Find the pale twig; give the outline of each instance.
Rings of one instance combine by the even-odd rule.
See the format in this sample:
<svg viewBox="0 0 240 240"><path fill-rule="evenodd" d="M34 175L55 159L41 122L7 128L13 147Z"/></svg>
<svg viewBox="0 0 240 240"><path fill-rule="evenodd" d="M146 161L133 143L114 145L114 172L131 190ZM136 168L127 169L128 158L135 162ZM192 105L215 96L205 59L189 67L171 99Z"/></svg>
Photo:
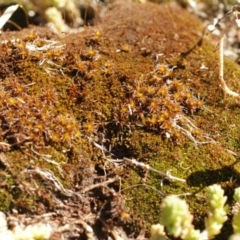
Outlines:
<svg viewBox="0 0 240 240"><path fill-rule="evenodd" d="M110 153L112 155L104 146L99 144L96 142L90 137L86 136L86 137L90 143L91 143L96 147L101 150L104 157L105 157L105 152Z"/></svg>
<svg viewBox="0 0 240 240"><path fill-rule="evenodd" d="M56 189L64 195L68 197L77 196L80 198L81 198L81 195L75 192L64 188L62 184L54 175L50 170L44 170L37 167L33 169L27 169L22 172L23 173L36 174L40 176L41 176L42 179L47 181L47 182L52 184L55 188Z"/></svg>
<svg viewBox="0 0 240 240"><path fill-rule="evenodd" d="M225 33L230 30L228 29L222 35L220 39L219 46L219 79L221 83L224 93L229 95L235 97L239 98L240 97L239 93L236 92L231 90L227 85L224 79L224 41ZM219 19L216 19L214 23L208 26L208 30L211 32L213 32L214 31L216 26L224 17L229 15L232 14L234 15L235 21L237 24L239 28L240 24L240 20L238 19L239 11L238 13L239 4L237 5L235 5L226 15Z"/></svg>
<svg viewBox="0 0 240 240"><path fill-rule="evenodd" d="M105 157L105 152L106 152L113 156L114 155L105 148L105 147L98 144L89 137L86 138L93 144L93 145L101 150L105 159L116 164L116 163L120 163L124 161L130 162L131 163L137 166L139 166L151 171L158 173L158 174L166 179L170 180L171 181L179 181L185 183L186 183L186 180L181 178L175 177L171 175L170 171L167 171L167 173L164 173L157 170L151 167L147 164L142 163L137 161L138 160L126 158L124 156L123 160L118 160L120 159L114 160L116 159L110 159Z"/></svg>
<svg viewBox="0 0 240 240"><path fill-rule="evenodd" d="M53 157L51 155L47 154L41 154L34 150L32 145L31 147L31 151L35 154L40 157L47 162L57 166L57 168L61 176L63 177L64 175L63 169L62 169L60 164L57 162L53 160L49 159L49 158Z"/></svg>
<svg viewBox="0 0 240 240"><path fill-rule="evenodd" d="M206 135L206 136L201 135L201 137L205 137L203 138L210 140L208 141L197 141L197 140L193 135L191 132L193 131L191 130L197 130L198 128L194 125L192 121L188 120L190 119L181 114L178 114L171 122L173 126L173 127L177 128L180 132L189 138L194 143L196 147L201 144L215 143L215 141L213 139ZM185 122L185 127L179 125L178 122L179 119L184 119L186 123ZM185 129L188 128L189 130Z"/></svg>
<svg viewBox="0 0 240 240"><path fill-rule="evenodd" d="M177 130L179 130L191 140L194 142L195 146L202 144L204 144L213 143L213 139L212 141L203 141L201 142L197 141L191 133L191 132L176 124L175 127L179 129Z"/></svg>
<svg viewBox="0 0 240 240"><path fill-rule="evenodd" d="M172 123L175 128L177 128L177 129L191 140L192 140L195 145L196 146L202 144L214 143L214 140L207 136L203 137L210 140L211 141L201 141L201 142L196 140L193 135L192 136L191 130L195 129L198 129L188 118L182 115L176 115L178 116L174 119L173 119ZM190 129L190 131L189 131L183 127L178 124L177 121L179 118L183 118L187 123L188 124L184 124Z"/></svg>
<svg viewBox="0 0 240 240"><path fill-rule="evenodd" d="M4 165L7 170L11 172L12 172L11 167L8 161L7 160L6 155L2 152L0 152L0 161L2 164L3 165Z"/></svg>
<svg viewBox="0 0 240 240"><path fill-rule="evenodd" d="M11 147L11 145L7 143L3 142L0 142L0 146L3 146L7 148L8 149L12 148Z"/></svg>
<svg viewBox="0 0 240 240"><path fill-rule="evenodd" d="M188 192L180 194L174 194L174 196L181 197L194 196L204 199L206 199L206 197L202 195Z"/></svg>
<svg viewBox="0 0 240 240"><path fill-rule="evenodd" d="M51 75L52 72L59 73L63 75L64 75L64 71L62 70L66 70L66 68L62 68L62 66L57 64L52 61L47 59L44 59L39 62L39 66L42 66L43 64L51 66L53 66L53 68L49 67L44 67L44 69L47 73L47 74Z"/></svg>
<svg viewBox="0 0 240 240"><path fill-rule="evenodd" d="M238 97L238 99L240 95L236 92L233 91L229 89L224 79L224 55L223 51L224 47L224 36L225 36L224 34L220 40L219 47L219 65L220 63L219 76L220 82L221 82L224 93L225 93L234 97Z"/></svg>
<svg viewBox="0 0 240 240"><path fill-rule="evenodd" d="M80 193L85 193L95 188L102 187L114 182L120 179L118 178L120 177L114 177L116 178L112 178L106 181L92 185L89 186L80 191Z"/></svg>
<svg viewBox="0 0 240 240"><path fill-rule="evenodd" d="M123 160L131 163L137 166L138 166L142 167L146 169L157 173L166 179L171 180L169 181L177 180L175 181L180 181L185 183L186 181L186 180L181 178L175 177L171 175L170 171L167 171L167 173L164 173L157 170L151 167L147 164L142 163L137 161L138 160L126 158L124 156ZM111 162L118 163L123 161L121 160L115 160L109 159L105 157L105 152L110 153L108 154L113 155L112 153L108 151L105 147L98 144L89 137L86 138L93 144L93 145L101 150L103 154L104 158Z"/></svg>
<svg viewBox="0 0 240 240"><path fill-rule="evenodd" d="M227 152L236 157L239 157L239 154L236 153L229 149L225 149Z"/></svg>
<svg viewBox="0 0 240 240"><path fill-rule="evenodd" d="M150 185L146 184L135 184L133 185L132 185L123 189L120 190L120 192L122 192L135 187L139 187L143 186L149 188L150 188L157 192L163 197L167 196L160 191Z"/></svg>
<svg viewBox="0 0 240 240"><path fill-rule="evenodd" d="M107 233L108 231L111 235L113 239L114 240L123 240L125 239L121 237L114 229L110 228L110 225L105 223L105 221L103 219L99 218L99 219L104 226L107 230ZM125 238L126 240L126 235Z"/></svg>
<svg viewBox="0 0 240 240"><path fill-rule="evenodd" d="M175 177L171 175L170 171L168 171L165 173L164 173L153 168L149 165L144 163L139 162L135 159L131 159L127 158L124 157L123 159L128 162L133 164L134 165L139 166L148 170L158 173L158 174L166 179L170 180L171 181L179 181L185 183L186 183L186 180L181 178Z"/></svg>
<svg viewBox="0 0 240 240"><path fill-rule="evenodd" d="M193 123L193 122L188 119L188 118L183 115L178 115L178 118L182 118L187 122L189 123L189 127L190 125L193 129L197 129L197 128Z"/></svg>
<svg viewBox="0 0 240 240"><path fill-rule="evenodd" d="M82 225L85 231L85 233L87 237L88 240L95 240L97 239L91 226L84 221L85 220L80 219L76 222Z"/></svg>

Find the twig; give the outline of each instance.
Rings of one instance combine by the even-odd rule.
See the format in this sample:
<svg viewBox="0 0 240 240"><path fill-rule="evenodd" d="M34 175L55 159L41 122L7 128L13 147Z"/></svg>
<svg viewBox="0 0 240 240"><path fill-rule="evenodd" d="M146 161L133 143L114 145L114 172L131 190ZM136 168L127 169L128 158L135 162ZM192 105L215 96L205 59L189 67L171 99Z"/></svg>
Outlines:
<svg viewBox="0 0 240 240"><path fill-rule="evenodd" d="M44 181L45 179L48 183L50 182L55 188L56 189L64 195L68 197L77 196L80 198L82 198L83 197L79 194L75 192L68 189L65 189L62 184L54 175L50 170L45 170L41 169L38 167L37 167L33 169L27 169L22 172L23 173L27 173L25 172L32 174L36 174L41 176Z"/></svg>
<svg viewBox="0 0 240 240"><path fill-rule="evenodd" d="M141 186L149 188L159 193L162 197L166 197L166 195L160 191L150 185L146 184L136 184L132 185L123 189L120 190L120 192L122 192L129 189L136 187L141 187Z"/></svg>
<svg viewBox="0 0 240 240"><path fill-rule="evenodd" d="M45 160L46 162L56 165L59 172L62 177L64 177L64 173L62 167L61 169L61 165L57 162L53 160L49 159L49 158L53 157L51 155L41 154L34 150L32 145L31 147L31 151L38 156Z"/></svg>
<svg viewBox="0 0 240 240"><path fill-rule="evenodd" d="M113 240L123 240L123 239L114 229L110 228L109 224L106 224L104 220L100 218L99 219L104 226L107 230L112 236Z"/></svg>
<svg viewBox="0 0 240 240"><path fill-rule="evenodd" d="M80 193L85 193L95 188L96 188L100 187L105 186L118 180L119 180L119 177L114 177L116 178L112 178L106 181L92 185L89 186L80 191Z"/></svg>
<svg viewBox="0 0 240 240"><path fill-rule="evenodd" d="M175 177L171 175L171 171L170 170L165 173L162 172L155 169L151 167L147 164L142 163L137 161L136 159L131 159L123 157L125 158L122 158L126 161L127 161L137 166L139 166L151 171L158 173L158 174L166 179L170 180L171 181L179 181L185 183L186 183L186 180L181 178Z"/></svg>
<svg viewBox="0 0 240 240"><path fill-rule="evenodd" d="M157 173L166 179L170 180L171 181L175 181L173 180L179 181L185 183L186 183L186 180L181 178L175 177L171 175L170 171L167 171L167 173L164 173L157 170L151 167L147 164L141 163L134 159L125 158L124 156L123 160L126 161L127 161L137 166L139 166ZM96 147L100 149L101 149L102 152L104 157L105 157L105 152L106 152L113 156L114 155L105 148L105 147L98 144L89 137L86 138ZM106 158L108 161L113 162L122 162L122 160L115 160Z"/></svg>
<svg viewBox="0 0 240 240"><path fill-rule="evenodd" d="M97 239L91 226L81 219L80 220L79 218L78 223L82 225L84 229L88 240L95 240Z"/></svg>
<svg viewBox="0 0 240 240"><path fill-rule="evenodd" d="M230 90L226 84L225 80L224 79L224 55L223 51L224 47L224 39L225 35L224 34L220 40L219 47L219 62L220 66L219 73L219 78L222 85L223 90L225 93L234 97L238 97L238 99L240 95L238 93L231 90Z"/></svg>

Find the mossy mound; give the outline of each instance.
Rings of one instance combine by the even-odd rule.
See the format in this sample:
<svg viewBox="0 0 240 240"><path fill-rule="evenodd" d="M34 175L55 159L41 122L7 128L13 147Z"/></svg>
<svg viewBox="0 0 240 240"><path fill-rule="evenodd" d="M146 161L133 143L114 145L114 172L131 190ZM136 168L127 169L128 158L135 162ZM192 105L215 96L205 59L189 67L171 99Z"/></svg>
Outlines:
<svg viewBox="0 0 240 240"><path fill-rule="evenodd" d="M234 99L224 98L218 79L218 51L206 36L202 22L182 9L166 5L122 3L112 5L98 26L87 28L82 32L76 34L56 36L44 28L34 28L14 33L5 33L1 34L0 57L0 73L2 77L0 86L1 168L0 172L2 189L0 195L5 202L0 206L0 210L9 211L13 208L33 214L38 214L56 210L60 201L76 202L80 205L87 202L87 207L81 207L81 215L93 214L97 223L91 223L97 230L99 225L105 223L106 232L114 226L122 226L136 238L141 228L148 230L150 225L160 221L160 208L161 198L169 194L184 194L189 202L197 225L202 227L205 208L203 204L204 188L214 183L222 184L231 197L232 187L240 183L239 175L238 152L240 147L238 121L240 113L238 104ZM160 174L145 171L140 165L132 166L127 159L133 158L164 173L171 171L172 175L186 180L186 183L169 181L161 178ZM240 88L237 80L240 74L238 66L227 60L225 68L225 75L229 85L236 90Z"/></svg>

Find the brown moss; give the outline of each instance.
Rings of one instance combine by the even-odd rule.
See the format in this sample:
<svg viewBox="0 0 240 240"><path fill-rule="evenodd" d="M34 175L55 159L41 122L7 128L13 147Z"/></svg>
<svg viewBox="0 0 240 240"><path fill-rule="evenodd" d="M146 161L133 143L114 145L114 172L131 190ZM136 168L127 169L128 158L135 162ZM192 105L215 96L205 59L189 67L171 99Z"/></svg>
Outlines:
<svg viewBox="0 0 240 240"><path fill-rule="evenodd" d="M3 149L8 164L2 166L2 171L8 172L5 191L0 194L8 199L3 208L9 211L10 205L34 213L41 202L45 207L42 211L54 209L54 199L51 194L62 195L55 189L49 190L46 186L46 181L38 173L30 174L32 169L40 168L53 173L65 188L77 191L85 188L107 173L109 177L119 175L122 179L122 193L131 200L127 201L134 224L129 228L136 231L159 221L161 212L160 208L161 198L169 194L196 193L204 194L204 187L214 183L224 184L233 178L239 183L239 168L235 157L228 150L239 152L239 109L232 99L224 100L218 81L218 61L215 46L210 43L210 39L202 38L204 30L200 21L182 9L165 5L160 6L150 3L144 4L115 4L105 15L102 24L93 28L86 28L83 32L60 38L40 28L34 28L34 39L30 38L32 29L17 33L3 33L0 38L10 40L16 37L21 40L17 43L8 42L0 45L0 72L2 79L0 86L0 112L1 142L11 145L9 149ZM188 184L164 181L156 174L148 173L138 167L132 167L126 164L125 169L116 170L116 165L107 162L101 150L95 146L102 146L111 151L111 158L134 158L165 173L170 170L173 175L186 179ZM196 225L202 226L205 207L201 199L195 196L187 198L195 217ZM237 65L229 61L226 65L226 74L229 86L239 89ZM57 42L55 48L32 52L27 49L27 44L43 47L49 43L46 39ZM96 199L96 209L102 209L103 203L108 201L102 192L92 191ZM184 135L181 128L185 129L199 142L211 140L209 144L197 145ZM13 185L19 186L9 192ZM28 188L36 190L25 193ZM202 70L203 64L208 69ZM120 187L114 184L115 190Z"/></svg>

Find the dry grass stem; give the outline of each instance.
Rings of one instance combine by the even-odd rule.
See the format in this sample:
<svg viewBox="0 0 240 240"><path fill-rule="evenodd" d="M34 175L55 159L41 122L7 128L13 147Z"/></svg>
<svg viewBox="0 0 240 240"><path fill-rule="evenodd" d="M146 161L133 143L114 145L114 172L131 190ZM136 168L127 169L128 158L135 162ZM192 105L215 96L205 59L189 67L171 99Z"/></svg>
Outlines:
<svg viewBox="0 0 240 240"><path fill-rule="evenodd" d="M219 47L219 62L220 66L219 73L219 77L224 93L225 93L234 97L240 98L239 97L240 95L236 92L233 91L229 89L224 79L224 51L223 53L224 47L224 39L225 35L224 34L220 40Z"/></svg>
<svg viewBox="0 0 240 240"><path fill-rule="evenodd" d="M109 179L106 181L99 183L91 185L87 187L80 191L80 193L85 193L91 190L96 188L105 186L109 184L119 180L120 179L117 175L117 177Z"/></svg>
<svg viewBox="0 0 240 240"><path fill-rule="evenodd" d="M61 183L54 175L50 170L45 170L41 169L38 167L31 169L27 169L22 172L22 174L27 174L25 173L32 174L36 174L38 175L45 181L49 184L53 186L54 188L55 189L65 196L69 197L76 196L80 198L82 197L81 195L71 190L67 189L65 189Z"/></svg>
<svg viewBox="0 0 240 240"><path fill-rule="evenodd" d="M126 161L134 165L139 166L148 170L158 173L158 174L166 179L170 180L171 181L179 181L185 183L186 183L186 180L181 178L175 177L171 175L171 171L170 170L165 173L162 172L155 169L151 167L147 164L146 164L139 162L135 159L124 158L122 158Z"/></svg>

